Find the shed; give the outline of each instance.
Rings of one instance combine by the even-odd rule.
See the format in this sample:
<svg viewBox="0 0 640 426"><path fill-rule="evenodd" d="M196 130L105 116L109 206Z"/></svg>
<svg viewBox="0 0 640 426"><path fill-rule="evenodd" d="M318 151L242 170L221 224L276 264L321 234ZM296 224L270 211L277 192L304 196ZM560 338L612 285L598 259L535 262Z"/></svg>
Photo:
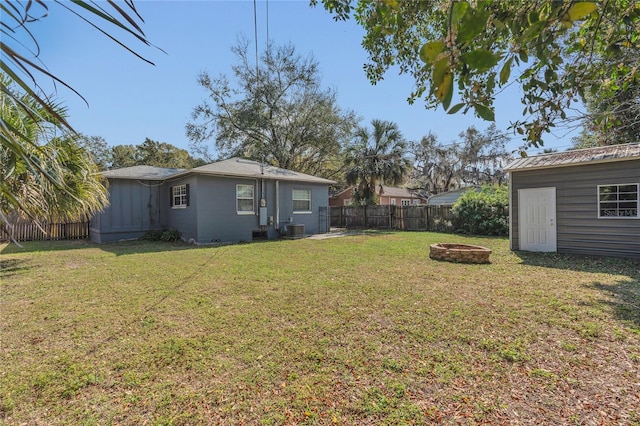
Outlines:
<svg viewBox="0 0 640 426"><path fill-rule="evenodd" d="M510 175L509 183L510 187L510 248L516 250L569 253L640 259L640 144L634 143L568 151L518 159L510 163L505 169Z"/></svg>

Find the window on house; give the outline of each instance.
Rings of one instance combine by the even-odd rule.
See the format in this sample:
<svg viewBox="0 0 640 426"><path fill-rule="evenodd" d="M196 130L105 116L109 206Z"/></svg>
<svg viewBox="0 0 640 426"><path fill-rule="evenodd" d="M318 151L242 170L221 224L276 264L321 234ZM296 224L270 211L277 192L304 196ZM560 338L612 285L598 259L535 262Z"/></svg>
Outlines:
<svg viewBox="0 0 640 426"><path fill-rule="evenodd" d="M171 187L170 186L171 206L174 208L186 208L189 204L189 184L184 184L182 185L178 185Z"/></svg>
<svg viewBox="0 0 640 426"><path fill-rule="evenodd" d="M348 206L352 205L352 200L350 199L346 199L343 201L344 205L344 206Z"/></svg>
<svg viewBox="0 0 640 426"><path fill-rule="evenodd" d="M411 204L411 200L409 199L402 199L401 201L401 205L404 206L410 206Z"/></svg>
<svg viewBox="0 0 640 426"><path fill-rule="evenodd" d="M390 200L390 204L392 205L396 205L396 200L395 198L391 198Z"/></svg>
<svg viewBox="0 0 640 426"><path fill-rule="evenodd" d="M640 184L631 184L598 185L598 218L640 218L639 214L640 200Z"/></svg>
<svg viewBox="0 0 640 426"><path fill-rule="evenodd" d="M293 212L311 212L311 190L307 189L295 189L292 191L293 203Z"/></svg>
<svg viewBox="0 0 640 426"><path fill-rule="evenodd" d="M420 204L420 200L418 199L413 199L412 202L413 205L416 206Z"/></svg>
<svg viewBox="0 0 640 426"><path fill-rule="evenodd" d="M254 185L247 185L239 184L236 186L237 212L239 214L250 214L254 213Z"/></svg>

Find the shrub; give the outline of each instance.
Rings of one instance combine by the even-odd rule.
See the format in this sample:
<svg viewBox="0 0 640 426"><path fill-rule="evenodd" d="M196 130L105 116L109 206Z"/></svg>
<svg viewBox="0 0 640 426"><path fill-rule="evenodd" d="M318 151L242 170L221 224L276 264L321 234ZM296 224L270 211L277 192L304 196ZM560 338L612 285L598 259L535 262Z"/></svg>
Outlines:
<svg viewBox="0 0 640 426"><path fill-rule="evenodd" d="M484 185L479 192L473 191L467 191L459 198L453 206L452 211L454 218L454 227L461 232L466 233L480 235L508 235L509 226L508 223L508 206L509 201L507 185Z"/></svg>
<svg viewBox="0 0 640 426"><path fill-rule="evenodd" d="M180 239L180 234L177 230L171 229L166 229L162 230L147 231L140 239L142 240L151 241L157 241L174 242Z"/></svg>

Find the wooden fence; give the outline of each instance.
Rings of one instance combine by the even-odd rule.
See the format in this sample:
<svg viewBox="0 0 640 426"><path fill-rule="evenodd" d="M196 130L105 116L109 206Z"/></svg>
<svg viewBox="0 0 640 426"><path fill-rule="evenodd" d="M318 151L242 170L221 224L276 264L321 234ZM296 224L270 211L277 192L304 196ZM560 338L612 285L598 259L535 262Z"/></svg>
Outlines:
<svg viewBox="0 0 640 426"><path fill-rule="evenodd" d="M0 241L10 241L10 235L17 241L32 241L55 240L84 239L89 238L89 222L85 222L67 223L43 223L40 227L32 222L21 222L13 224L10 232L4 225L0 227Z"/></svg>
<svg viewBox="0 0 640 426"><path fill-rule="evenodd" d="M454 227L452 222L453 218L450 206L429 206L425 205L413 206L378 205L370 206L345 206L331 207L330 220L331 227L346 227L382 229L392 229L412 231L454 232Z"/></svg>

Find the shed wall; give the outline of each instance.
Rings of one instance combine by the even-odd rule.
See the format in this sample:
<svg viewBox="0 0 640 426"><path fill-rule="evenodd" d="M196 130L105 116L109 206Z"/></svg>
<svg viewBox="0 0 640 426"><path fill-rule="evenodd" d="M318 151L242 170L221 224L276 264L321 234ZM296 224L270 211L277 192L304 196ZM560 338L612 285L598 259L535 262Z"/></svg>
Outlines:
<svg viewBox="0 0 640 426"><path fill-rule="evenodd" d="M640 219L624 218L598 219L598 185L636 183L640 182L640 159L607 163L581 165L535 170L512 171L510 179L511 185L511 248L515 250L519 249L518 221L518 190L527 188L556 187L556 195L557 251L561 253L640 258Z"/></svg>

